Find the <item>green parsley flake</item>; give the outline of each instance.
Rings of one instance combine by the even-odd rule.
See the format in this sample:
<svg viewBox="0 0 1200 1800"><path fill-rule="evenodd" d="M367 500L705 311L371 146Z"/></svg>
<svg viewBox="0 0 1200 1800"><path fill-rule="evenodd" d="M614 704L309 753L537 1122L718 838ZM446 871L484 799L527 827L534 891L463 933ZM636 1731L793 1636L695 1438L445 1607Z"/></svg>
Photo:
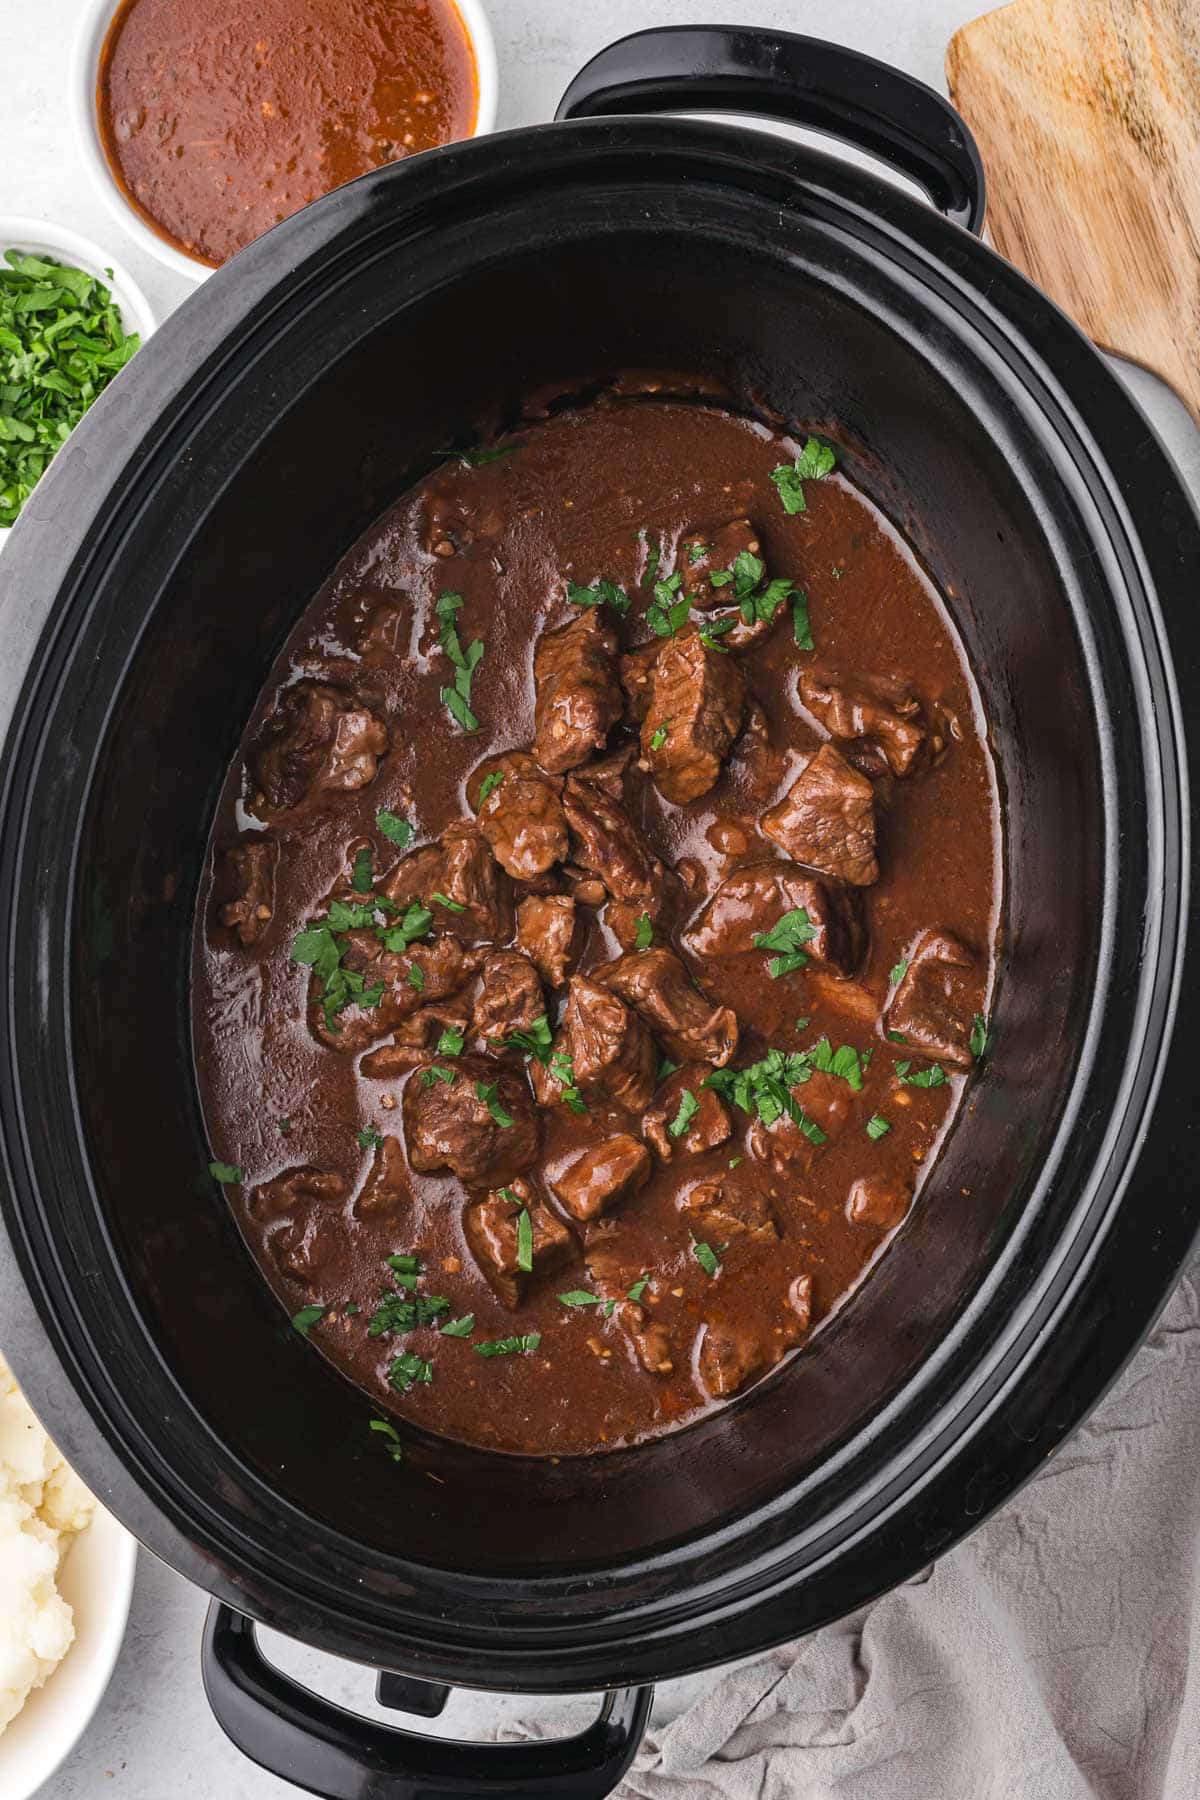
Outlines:
<svg viewBox="0 0 1200 1800"><path fill-rule="evenodd" d="M909 966L909 959L902 958L894 964L889 972L889 981L892 986L898 985L903 978Z"/></svg>
<svg viewBox="0 0 1200 1800"><path fill-rule="evenodd" d="M326 1303L316 1303L302 1308L291 1320L292 1327L303 1337L307 1338L312 1327L324 1317L328 1309Z"/></svg>
<svg viewBox="0 0 1200 1800"><path fill-rule="evenodd" d="M502 769L491 770L484 778L479 788L477 811L481 809L484 803L489 799L491 795L504 781L506 771Z"/></svg>
<svg viewBox="0 0 1200 1800"><path fill-rule="evenodd" d="M650 749L655 750L661 749L666 743L669 734L670 720L656 728L650 739Z"/></svg>
<svg viewBox="0 0 1200 1800"><path fill-rule="evenodd" d="M815 645L809 618L807 596L800 590L795 590L792 600L793 628L794 640L798 647L806 651L814 651Z"/></svg>
<svg viewBox="0 0 1200 1800"><path fill-rule="evenodd" d="M356 1137L358 1144L363 1148L381 1148L384 1141L383 1137L373 1125L368 1126L357 1132Z"/></svg>
<svg viewBox="0 0 1200 1800"><path fill-rule="evenodd" d="M786 912L769 932L756 934L753 940L754 948L779 952L768 964L768 972L772 980L805 967L809 959L802 946L812 941L818 933L805 908L801 907Z"/></svg>
<svg viewBox="0 0 1200 1800"><path fill-rule="evenodd" d="M415 959L410 966L408 973L408 984L418 992L424 991L426 984L425 974L422 966Z"/></svg>
<svg viewBox="0 0 1200 1800"><path fill-rule="evenodd" d="M382 809L376 813L376 827L383 836L402 850L407 849L415 834L413 826L406 820L387 809Z"/></svg>
<svg viewBox="0 0 1200 1800"><path fill-rule="evenodd" d="M412 1292L416 1287L423 1270L419 1258L411 1254L395 1254L385 1258L386 1266L390 1269L397 1284Z"/></svg>
<svg viewBox="0 0 1200 1800"><path fill-rule="evenodd" d="M665 1056L660 1059L658 1067L656 1080L659 1085L681 1066Z"/></svg>
<svg viewBox="0 0 1200 1800"><path fill-rule="evenodd" d="M651 586L656 579L661 560L661 545L657 542L650 544L647 533L644 527L637 535L640 540L647 545L647 554L645 567L641 580L643 586Z"/></svg>
<svg viewBox="0 0 1200 1800"><path fill-rule="evenodd" d="M891 1128L890 1121L875 1113L866 1123L866 1135L873 1141L877 1141L887 1134Z"/></svg>
<svg viewBox="0 0 1200 1800"><path fill-rule="evenodd" d="M395 1358L388 1369L388 1381L399 1393L407 1393L416 1384L430 1385L434 1374L431 1362L411 1352L405 1352Z"/></svg>
<svg viewBox="0 0 1200 1800"><path fill-rule="evenodd" d="M641 951L647 949L652 945L654 938L654 929L648 913L643 913L637 917L634 943L636 950Z"/></svg>
<svg viewBox="0 0 1200 1800"><path fill-rule="evenodd" d="M237 1166L218 1161L212 1161L208 1166L210 1175L219 1183L223 1185L232 1185L241 1183L243 1179L243 1170Z"/></svg>
<svg viewBox="0 0 1200 1800"><path fill-rule="evenodd" d="M709 649L722 654L726 654L726 647L719 642L719 638L735 627L738 621L735 615L729 615L707 621L700 631L701 642Z"/></svg>
<svg viewBox="0 0 1200 1800"><path fill-rule="evenodd" d="M828 1038L823 1036L811 1049L803 1053L808 1057L814 1069L844 1079L854 1091L862 1091L863 1077L866 1053L861 1053L851 1046L844 1044L835 1052Z"/></svg>
<svg viewBox="0 0 1200 1800"><path fill-rule="evenodd" d="M439 643L456 670L454 685L440 689L440 697L456 721L469 733L479 729L479 721L469 705L474 672L484 654L484 645L476 638L464 653L458 632L455 616L463 604L462 595L443 591L437 602L436 611L441 624Z"/></svg>
<svg viewBox="0 0 1200 1800"><path fill-rule="evenodd" d="M463 450L444 452L447 456L456 458L471 468L483 467L511 457L526 447L522 441L503 446L482 448L478 447Z"/></svg>
<svg viewBox="0 0 1200 1800"><path fill-rule="evenodd" d="M387 951L394 953L403 953L414 942L427 936L432 922L432 911L418 902L411 902L400 917L399 923L393 926L376 927L376 932Z"/></svg>
<svg viewBox="0 0 1200 1800"><path fill-rule="evenodd" d="M563 1089L562 1100L573 1113L582 1114L586 1112L587 1108L575 1080L572 1056L562 1052L556 1052L551 1055L549 1067L551 1073Z"/></svg>
<svg viewBox="0 0 1200 1800"><path fill-rule="evenodd" d="M290 1118L283 1118L278 1121L278 1129L281 1135L285 1136L290 1134L293 1128L293 1124Z"/></svg>
<svg viewBox="0 0 1200 1800"><path fill-rule="evenodd" d="M503 1107L497 1097L499 1085L498 1081L489 1084L482 1081L476 1081L476 1092L478 1099L484 1102L491 1117L502 1129L512 1128L515 1120Z"/></svg>
<svg viewBox="0 0 1200 1800"><path fill-rule="evenodd" d="M567 581L567 599L570 604L586 609L606 602L619 615L627 614L631 604L628 594L616 583L606 578L600 578L594 586L586 587L571 581Z"/></svg>
<svg viewBox="0 0 1200 1800"><path fill-rule="evenodd" d="M531 1216L527 1209L522 1208L517 1220L517 1267L520 1272L531 1273L533 1268L533 1230Z"/></svg>
<svg viewBox="0 0 1200 1800"><path fill-rule="evenodd" d="M791 1090L811 1079L813 1066L804 1052L787 1053L772 1049L758 1062L743 1070L717 1069L708 1075L704 1083L746 1113L756 1115L764 1125L770 1126L785 1115L818 1147L826 1142L826 1134L800 1107Z"/></svg>
<svg viewBox="0 0 1200 1800"><path fill-rule="evenodd" d="M973 1023L973 1027L970 1039L970 1048L972 1056L977 1060L982 1058L988 1046L990 1034L986 1018L980 1013L975 1013Z"/></svg>
<svg viewBox="0 0 1200 1800"><path fill-rule="evenodd" d="M432 900L443 907L458 913L463 913L466 909L465 903L459 902L440 892L435 892L432 896Z"/></svg>
<svg viewBox="0 0 1200 1800"><path fill-rule="evenodd" d="M503 1042L524 1052L527 1058L534 1057L543 1064L547 1063L551 1054L552 1035L547 1016L544 1014L535 1020L528 1032L519 1030L511 1032Z"/></svg>
<svg viewBox="0 0 1200 1800"><path fill-rule="evenodd" d="M465 1042L463 1033L455 1027L449 1027L444 1030L439 1038L436 1048L436 1054L451 1057L456 1057L461 1054Z"/></svg>
<svg viewBox="0 0 1200 1800"><path fill-rule="evenodd" d="M422 1296L407 1298L400 1292L383 1295L368 1324L368 1336L373 1339L386 1335L406 1332L431 1326L450 1309L450 1299L439 1296Z"/></svg>
<svg viewBox="0 0 1200 1800"><path fill-rule="evenodd" d="M649 1282L649 1275L642 1275L628 1291L627 1298L635 1303L640 1302Z"/></svg>
<svg viewBox="0 0 1200 1800"><path fill-rule="evenodd" d="M714 1278L718 1275L720 1268L720 1254L707 1243L693 1240L692 1249L695 1257L710 1278Z"/></svg>
<svg viewBox="0 0 1200 1800"><path fill-rule="evenodd" d="M770 478L776 487L785 513L793 515L807 511L803 487L804 481L822 479L835 468L836 458L833 449L810 436L806 441L800 455L793 464L782 464L772 470Z"/></svg>
<svg viewBox="0 0 1200 1800"><path fill-rule="evenodd" d="M440 1327L440 1334L456 1338L466 1338L474 1328L475 1316L472 1312Z"/></svg>
<svg viewBox="0 0 1200 1800"><path fill-rule="evenodd" d="M664 580L656 581L653 588L654 600L646 614L646 622L658 637L672 637L685 623L692 608L688 595L675 599L682 582L682 576L677 572Z"/></svg>
<svg viewBox="0 0 1200 1800"><path fill-rule="evenodd" d="M557 1298L561 1304L571 1309L577 1309L602 1304L602 1297L585 1290L577 1289L558 1294Z"/></svg>
<svg viewBox="0 0 1200 1800"><path fill-rule="evenodd" d="M679 1106L675 1117L668 1127L669 1134L677 1139L684 1135L699 1109L699 1103L691 1090L684 1089L680 1097Z"/></svg>
<svg viewBox="0 0 1200 1800"><path fill-rule="evenodd" d="M895 1072L902 1084L916 1088L929 1089L939 1087L947 1082L947 1077L943 1068L939 1065L931 1065L921 1070L912 1071L911 1061L902 1061L895 1064Z"/></svg>
<svg viewBox="0 0 1200 1800"><path fill-rule="evenodd" d="M373 886L373 860L370 846L364 846L357 853L354 860L351 884L353 891L362 895L370 894Z"/></svg>
<svg viewBox="0 0 1200 1800"><path fill-rule="evenodd" d="M475 1352L485 1357L531 1353L537 1349L541 1341L541 1333L534 1332L480 1343L473 1346Z"/></svg>
<svg viewBox="0 0 1200 1800"><path fill-rule="evenodd" d="M399 1435L394 1425L389 1420L373 1419L369 1421L371 1431L385 1436L385 1448L392 1461L398 1463L402 1461L404 1453Z"/></svg>

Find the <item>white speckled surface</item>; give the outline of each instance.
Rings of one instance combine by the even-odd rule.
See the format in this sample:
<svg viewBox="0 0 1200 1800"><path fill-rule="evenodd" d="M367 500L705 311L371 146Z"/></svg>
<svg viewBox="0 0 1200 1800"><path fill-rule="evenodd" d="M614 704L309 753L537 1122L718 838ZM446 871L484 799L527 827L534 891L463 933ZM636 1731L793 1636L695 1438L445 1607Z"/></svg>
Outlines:
<svg viewBox="0 0 1200 1800"><path fill-rule="evenodd" d="M126 1645L105 1703L74 1753L39 1800L169 1800L197 1795L207 1800L267 1800L297 1791L246 1763L224 1739L210 1716L200 1683L199 1648L206 1598L143 1552ZM724 0L710 7L697 0L490 0L500 62L500 127L546 120L570 77L591 54L618 35L653 24L704 20L768 24L832 38L896 63L944 90L942 58L949 35L983 7L964 0ZM167 271L119 233L86 183L72 147L65 108L65 73L80 0L42 0L37 6L2 0L3 52L0 58L0 210L59 220L110 247L140 283L160 318L187 295L191 284ZM372 1679L363 1672L268 1638L268 1651L291 1671L341 1703L371 1710ZM1181 405L1154 380L1135 370L1128 377L1196 490L1200 492L1200 439ZM473 1725L506 1703L459 1695L435 1728L449 1735L471 1736ZM668 1717L705 1688L706 1677L661 1688L655 1716Z"/></svg>

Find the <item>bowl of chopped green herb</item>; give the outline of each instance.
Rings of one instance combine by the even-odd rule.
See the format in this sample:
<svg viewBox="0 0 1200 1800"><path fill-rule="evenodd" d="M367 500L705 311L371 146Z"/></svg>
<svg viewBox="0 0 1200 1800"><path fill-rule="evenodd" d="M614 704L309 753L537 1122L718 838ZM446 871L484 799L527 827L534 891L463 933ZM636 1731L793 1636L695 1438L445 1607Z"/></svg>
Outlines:
<svg viewBox="0 0 1200 1800"><path fill-rule="evenodd" d="M129 276L95 244L65 228L42 221L0 214L0 550L42 472L80 418L153 330L155 321L144 295Z"/></svg>

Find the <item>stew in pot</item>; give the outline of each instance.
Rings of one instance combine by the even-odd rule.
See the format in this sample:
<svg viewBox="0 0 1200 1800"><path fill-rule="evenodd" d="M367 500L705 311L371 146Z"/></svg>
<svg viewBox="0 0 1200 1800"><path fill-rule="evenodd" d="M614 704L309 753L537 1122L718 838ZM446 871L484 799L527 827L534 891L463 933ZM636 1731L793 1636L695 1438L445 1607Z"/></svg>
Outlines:
<svg viewBox="0 0 1200 1800"><path fill-rule="evenodd" d="M300 1331L378 1404L435 1433L507 1451L556 1456L594 1452L651 1438L730 1398L808 1341L878 1256L913 1204L985 1049L999 899L998 796L978 696L943 602L895 529L839 469L833 449L721 409L652 392L617 393L542 417L487 449L450 456L367 533L294 628L251 719L219 807L195 954L195 1047L215 1165L254 1255Z"/></svg>

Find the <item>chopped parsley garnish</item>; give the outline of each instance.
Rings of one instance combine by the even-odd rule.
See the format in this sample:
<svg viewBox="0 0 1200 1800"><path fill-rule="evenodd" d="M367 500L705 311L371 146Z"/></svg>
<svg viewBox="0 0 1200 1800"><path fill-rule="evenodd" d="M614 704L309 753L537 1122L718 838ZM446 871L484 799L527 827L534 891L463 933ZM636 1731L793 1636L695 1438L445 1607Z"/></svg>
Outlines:
<svg viewBox="0 0 1200 1800"><path fill-rule="evenodd" d="M771 471L771 478L777 489L785 513L793 515L806 511L806 502L803 490L803 481L821 479L832 471L836 462L834 450L810 436L806 441L800 455L793 464L781 464Z"/></svg>
<svg viewBox="0 0 1200 1800"><path fill-rule="evenodd" d="M877 1141L887 1134L891 1128L890 1121L875 1113L866 1123L866 1135L873 1141Z"/></svg>
<svg viewBox="0 0 1200 1800"><path fill-rule="evenodd" d="M813 925L805 908L801 907L786 912L769 932L756 934L753 941L755 948L781 953L772 957L768 965L768 974L775 979L804 967L809 959L802 947L817 936L817 928Z"/></svg>
<svg viewBox="0 0 1200 1800"><path fill-rule="evenodd" d="M585 1290L577 1289L557 1294L557 1298L561 1304L572 1309L579 1309L589 1306L602 1304L602 1297Z"/></svg>
<svg viewBox="0 0 1200 1800"><path fill-rule="evenodd" d="M659 1084L676 1071L681 1066L665 1056L660 1059L656 1079Z"/></svg>
<svg viewBox="0 0 1200 1800"><path fill-rule="evenodd" d="M843 566L838 564L831 565L831 575L834 580L840 580L843 573Z"/></svg>
<svg viewBox="0 0 1200 1800"><path fill-rule="evenodd" d="M654 601L647 610L646 621L657 636L664 637L672 636L686 623L692 605L688 596L677 599L678 591L682 584L682 576L677 572L667 578L653 584Z"/></svg>
<svg viewBox="0 0 1200 1800"><path fill-rule="evenodd" d="M796 1019L795 1024L795 1031L800 1032L805 1031L811 1023L810 1017L801 1016Z"/></svg>
<svg viewBox="0 0 1200 1800"><path fill-rule="evenodd" d="M472 468L482 467L510 457L526 447L523 442L516 442L505 446L467 449L443 453L449 456L457 458Z"/></svg>
<svg viewBox="0 0 1200 1800"><path fill-rule="evenodd" d="M736 626L737 620L732 614L724 617L709 621L701 628L700 637L703 644L708 648L721 653L725 653L726 647L718 642L719 638Z"/></svg>
<svg viewBox="0 0 1200 1800"><path fill-rule="evenodd" d="M480 1343L472 1347L480 1356L489 1357L529 1353L537 1349L541 1341L541 1333L534 1332Z"/></svg>
<svg viewBox="0 0 1200 1800"><path fill-rule="evenodd" d="M812 1048L802 1053L810 1060L814 1069L844 1079L855 1092L862 1090L865 1053L861 1053L852 1046L844 1044L834 1051L828 1037L822 1037Z"/></svg>
<svg viewBox="0 0 1200 1800"><path fill-rule="evenodd" d="M533 1231L531 1214L523 1207L517 1218L517 1267L520 1272L531 1273L533 1268Z"/></svg>
<svg viewBox="0 0 1200 1800"><path fill-rule="evenodd" d="M975 1013L973 1023L973 1027L970 1039L970 1048L972 1056L977 1060L982 1058L988 1046L990 1033L986 1018L980 1013Z"/></svg>
<svg viewBox="0 0 1200 1800"><path fill-rule="evenodd" d="M903 1085L930 1090L946 1083L947 1077L944 1070L940 1065L934 1064L920 1070L913 1071L911 1062L906 1060L895 1064L895 1073Z"/></svg>
<svg viewBox="0 0 1200 1800"><path fill-rule="evenodd" d="M370 895L373 885L373 860L370 846L363 846L357 853L354 860L351 884L353 891L362 895Z"/></svg>
<svg viewBox="0 0 1200 1800"><path fill-rule="evenodd" d="M826 1133L806 1115L790 1091L811 1079L812 1067L807 1055L801 1052L786 1053L772 1049L763 1059L743 1070L716 1069L707 1076L705 1084L748 1114L755 1114L768 1127L785 1115L818 1147L826 1142Z"/></svg>
<svg viewBox="0 0 1200 1800"><path fill-rule="evenodd" d="M406 820L387 809L382 809L376 813L376 827L383 836L402 850L407 849L415 834L413 826Z"/></svg>
<svg viewBox="0 0 1200 1800"><path fill-rule="evenodd" d="M278 1129L281 1135L289 1135L293 1128L293 1124L290 1118L283 1118L278 1121Z"/></svg>
<svg viewBox="0 0 1200 1800"><path fill-rule="evenodd" d="M728 1167L730 1171L735 1170L745 1160L741 1155L733 1157L729 1160Z"/></svg>
<svg viewBox="0 0 1200 1800"><path fill-rule="evenodd" d="M524 1204L520 1196L511 1187L503 1186L497 1190L498 1196L516 1206L520 1207Z"/></svg>
<svg viewBox="0 0 1200 1800"><path fill-rule="evenodd" d="M529 1031L518 1030L511 1032L503 1042L526 1053L527 1057L535 1057L544 1064L549 1060L552 1042L552 1035L547 1016L544 1014L534 1021Z"/></svg>
<svg viewBox="0 0 1200 1800"><path fill-rule="evenodd" d="M414 960L410 966L408 973L408 983L415 990L419 992L425 991L426 979L424 970L420 963Z"/></svg>
<svg viewBox="0 0 1200 1800"><path fill-rule="evenodd" d="M813 651L815 646L809 618L807 597L802 590L794 590L792 600L793 630L794 640L798 647L806 651Z"/></svg>
<svg viewBox="0 0 1200 1800"><path fill-rule="evenodd" d="M634 943L636 950L641 951L647 949L652 945L654 937L654 929L648 913L644 912L637 917Z"/></svg>
<svg viewBox="0 0 1200 1800"><path fill-rule="evenodd" d="M368 1324L368 1337L373 1338L433 1326L439 1318L450 1310L450 1300L440 1296L422 1296L407 1298L400 1292L383 1294Z"/></svg>
<svg viewBox="0 0 1200 1800"><path fill-rule="evenodd" d="M210 1175L219 1183L224 1185L239 1184L243 1179L243 1170L237 1166L218 1161L212 1161L208 1166Z"/></svg>
<svg viewBox="0 0 1200 1800"><path fill-rule="evenodd" d="M720 1254L712 1247L704 1242L693 1240L692 1249L695 1257L710 1278L715 1278L720 1271Z"/></svg>
<svg viewBox="0 0 1200 1800"><path fill-rule="evenodd" d="M484 803L489 799L491 795L504 781L506 771L502 769L496 769L491 771L484 777L479 790L477 811L481 809Z"/></svg>
<svg viewBox="0 0 1200 1800"><path fill-rule="evenodd" d="M345 1317L350 1317L358 1315L362 1309L356 1302L351 1302L344 1305L342 1310Z"/></svg>
<svg viewBox="0 0 1200 1800"><path fill-rule="evenodd" d="M387 1267L392 1271L396 1283L404 1287L410 1292L414 1290L423 1271L420 1259L412 1254L392 1254L385 1259Z"/></svg>
<svg viewBox="0 0 1200 1800"><path fill-rule="evenodd" d="M328 1309L324 1302L305 1306L291 1319L291 1323L294 1328L302 1337L307 1338L312 1327L324 1317Z"/></svg>
<svg viewBox="0 0 1200 1800"><path fill-rule="evenodd" d="M440 1334L457 1338L466 1338L474 1328L475 1316L472 1312L440 1327Z"/></svg>
<svg viewBox="0 0 1200 1800"><path fill-rule="evenodd" d="M72 266L6 249L0 267L0 527L11 527L47 465L93 401L140 346L138 335L126 335L109 289L98 277Z"/></svg>
<svg viewBox="0 0 1200 1800"><path fill-rule="evenodd" d="M650 543L644 527L637 535L647 546L646 564L641 580L643 586L651 586L656 579L661 560L661 546L659 542Z"/></svg>
<svg viewBox="0 0 1200 1800"><path fill-rule="evenodd" d="M391 1385L401 1393L407 1393L416 1383L427 1385L432 1382L433 1374L431 1362L411 1352L405 1352L395 1358L388 1369L388 1379Z"/></svg>
<svg viewBox="0 0 1200 1800"><path fill-rule="evenodd" d="M691 1090L685 1089L681 1094L676 1116L667 1128L671 1137L678 1139L684 1135L699 1109L699 1103Z"/></svg>
<svg viewBox="0 0 1200 1800"><path fill-rule="evenodd" d="M642 1275L628 1291L627 1298L636 1303L640 1301L649 1283L649 1275Z"/></svg>
<svg viewBox="0 0 1200 1800"><path fill-rule="evenodd" d="M341 966L346 949L345 933L374 926L377 934L388 949L400 949L409 942L405 926L414 911L411 907L400 927L391 928L375 925L376 911L395 910L390 901L379 898L357 907L336 899L331 902L326 918L315 920L296 936L291 951L291 961L310 968L321 983L320 1000L327 1030L337 1033L336 1016L354 1001L362 1008L377 1007L385 991L382 981L368 986L362 973Z"/></svg>
<svg viewBox="0 0 1200 1800"><path fill-rule="evenodd" d="M511 1128L514 1123L513 1117L504 1108L497 1097L499 1082L488 1083L476 1081L476 1092L478 1099L484 1102L492 1119L503 1129Z"/></svg>
<svg viewBox="0 0 1200 1800"><path fill-rule="evenodd" d="M445 1085L453 1085L457 1078L457 1072L438 1065L434 1065L423 1071L421 1077L422 1085L431 1089L436 1083L440 1082Z"/></svg>
<svg viewBox="0 0 1200 1800"><path fill-rule="evenodd" d="M689 562L693 564L700 562L710 553L710 547L700 542L693 542L688 549Z"/></svg>
<svg viewBox="0 0 1200 1800"><path fill-rule="evenodd" d="M456 1057L461 1054L465 1042L463 1033L455 1027L447 1027L440 1036L436 1048L436 1054L451 1057Z"/></svg>
<svg viewBox="0 0 1200 1800"><path fill-rule="evenodd" d="M793 595L804 597L788 577L779 577L765 583L766 568L763 560L752 552L744 550L737 555L730 569L710 574L710 585L719 589L733 583L732 598L745 625L752 626L758 623L772 624L780 610ZM701 637L715 637L733 628L738 619L731 614L706 624Z"/></svg>
<svg viewBox="0 0 1200 1800"><path fill-rule="evenodd" d="M567 584L567 599L569 603L582 608L586 608L606 603L622 616L628 612L631 603L628 595L618 584L606 578L600 578L593 587L586 587L569 580Z"/></svg>
<svg viewBox="0 0 1200 1800"><path fill-rule="evenodd" d="M393 953L402 953L414 942L423 938L428 934L432 921L432 912L418 901L410 903L396 925L376 928L385 949Z"/></svg>
<svg viewBox="0 0 1200 1800"><path fill-rule="evenodd" d="M369 1422L371 1430L384 1436L386 1441L384 1446L392 1461L398 1463L402 1461L404 1453L399 1435L394 1425L389 1420L373 1419Z"/></svg>
<svg viewBox="0 0 1200 1800"><path fill-rule="evenodd" d="M577 1114L585 1113L587 1108L575 1080L572 1056L562 1052L555 1052L551 1057L549 1066L551 1073L563 1089L562 1098L570 1110Z"/></svg>
<svg viewBox="0 0 1200 1800"><path fill-rule="evenodd" d="M650 739L650 748L654 750L661 749L666 743L669 733L670 722L669 721L656 728Z"/></svg>
<svg viewBox="0 0 1200 1800"><path fill-rule="evenodd" d="M383 1137L373 1125L368 1126L357 1132L356 1139L361 1148L381 1148L384 1141Z"/></svg>
<svg viewBox="0 0 1200 1800"><path fill-rule="evenodd" d="M479 727L479 722L470 705L473 674L484 653L483 642L476 638L464 653L454 617L463 604L461 594L443 591L437 602L436 611L441 624L439 639L442 648L455 668L454 686L440 689L440 696L450 713L465 731L474 733Z"/></svg>
<svg viewBox="0 0 1200 1800"><path fill-rule="evenodd" d="M889 1040L895 1043L902 1044L906 1042L905 1037L899 1032L888 1028L886 1035Z"/></svg>
<svg viewBox="0 0 1200 1800"><path fill-rule="evenodd" d="M909 966L909 959L902 958L894 964L889 972L889 981L891 985L896 986L901 982Z"/></svg>
<svg viewBox="0 0 1200 1800"><path fill-rule="evenodd" d="M466 908L465 903L459 902L440 892L434 892L431 897L433 902L457 913L465 912Z"/></svg>

